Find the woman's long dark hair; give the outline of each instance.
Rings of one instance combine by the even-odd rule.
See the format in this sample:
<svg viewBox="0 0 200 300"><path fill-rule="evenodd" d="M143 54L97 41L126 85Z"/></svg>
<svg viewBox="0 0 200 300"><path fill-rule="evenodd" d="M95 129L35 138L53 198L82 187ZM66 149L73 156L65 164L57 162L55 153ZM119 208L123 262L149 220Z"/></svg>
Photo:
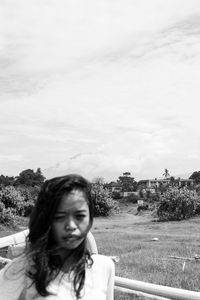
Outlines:
<svg viewBox="0 0 200 300"><path fill-rule="evenodd" d="M90 219L90 228L93 222L93 203L91 195L91 187L88 181L80 175L73 174L46 180L44 183L39 194L34 208L30 217L29 226L29 234L27 238L26 254L30 261L31 267L27 274L33 281L39 294L45 296L49 295L47 288L48 284L57 276L64 264L59 255L59 249L52 240L51 227L57 209L64 194L68 194L75 189L83 191L85 193L89 209ZM83 241L76 249L71 250L71 255L73 258L74 263L69 271L73 279L73 286L75 294L78 300L81 296L81 292L83 288L85 280L85 266L91 266L93 262L89 252L86 247L86 235Z"/></svg>

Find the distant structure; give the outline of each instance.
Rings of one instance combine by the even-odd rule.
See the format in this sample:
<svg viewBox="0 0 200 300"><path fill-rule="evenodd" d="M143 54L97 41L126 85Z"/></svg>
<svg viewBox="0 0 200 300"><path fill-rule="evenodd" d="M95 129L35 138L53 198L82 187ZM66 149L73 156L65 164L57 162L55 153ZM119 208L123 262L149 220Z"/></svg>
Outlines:
<svg viewBox="0 0 200 300"><path fill-rule="evenodd" d="M194 180L192 179L187 179L175 178L171 176L170 178L156 179L158 178L152 179L147 179L138 181L137 186L137 190L135 191L128 191L124 190L122 184L119 182L115 182L113 181L105 185L110 191L112 193L116 193L120 195L120 197L127 197L133 194L138 196L139 191L147 192L148 191L152 193L154 193L161 188L166 187L169 185L175 186L181 188L185 187L192 188L194 185Z"/></svg>
<svg viewBox="0 0 200 300"><path fill-rule="evenodd" d="M154 178L156 179L151 179L141 180L138 182L138 186L149 189L153 189L158 188L164 185L170 184L171 182L171 178L164 179L160 179ZM183 186L192 187L194 184L194 180L192 179L185 179L177 178L179 179L174 179L174 181L178 187L185 187Z"/></svg>
<svg viewBox="0 0 200 300"><path fill-rule="evenodd" d="M109 188L111 192L121 192L122 188L121 184L117 182L112 181L112 183L111 181L108 185L108 189Z"/></svg>
<svg viewBox="0 0 200 300"><path fill-rule="evenodd" d="M166 168L163 174L163 175L165 178L166 179L170 177L170 175L168 169Z"/></svg>

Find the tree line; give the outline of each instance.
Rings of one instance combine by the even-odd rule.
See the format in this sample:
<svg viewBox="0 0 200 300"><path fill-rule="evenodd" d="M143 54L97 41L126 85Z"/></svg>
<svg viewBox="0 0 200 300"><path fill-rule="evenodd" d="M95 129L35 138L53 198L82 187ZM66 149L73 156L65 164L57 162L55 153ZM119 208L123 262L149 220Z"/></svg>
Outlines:
<svg viewBox="0 0 200 300"><path fill-rule="evenodd" d="M139 188L139 185L129 171L120 176L119 176L116 182L105 183L103 177L97 177L92 180L92 192L94 203L95 216L108 216L113 212L119 212L119 203L120 193L112 192L112 186L118 183L121 191L131 191L136 192L122 199L125 202L137 203L137 200L142 198L149 203L156 213L157 217L162 221L177 220L186 219L200 214L200 171L193 172L189 179L194 179L194 186L191 190L186 187L180 189L175 183L176 179L169 175L167 168L162 176L170 180L166 185L155 189L155 193L147 190L144 194ZM29 216L37 198L41 186L46 179L39 167L35 170L29 169L23 170L18 176L12 177L0 175L0 223L15 227L18 217L27 217Z"/></svg>
<svg viewBox="0 0 200 300"><path fill-rule="evenodd" d="M30 214L34 205L40 190L41 185L42 185L46 178L42 173L41 169L37 167L37 170L27 169L20 172L18 176L12 177L1 175L0 178L0 223L6 225L15 227L20 217L28 217ZM94 201L94 216L108 216L111 212L116 206L116 202L112 198L109 189L102 185L93 181L92 184L92 194Z"/></svg>
<svg viewBox="0 0 200 300"><path fill-rule="evenodd" d="M42 172L40 168L36 168L38 169L35 171L32 169L27 169L20 172L18 176L10 176L0 175L0 185L7 186L18 186L22 185L34 187L35 186L41 186L45 179L46 179Z"/></svg>

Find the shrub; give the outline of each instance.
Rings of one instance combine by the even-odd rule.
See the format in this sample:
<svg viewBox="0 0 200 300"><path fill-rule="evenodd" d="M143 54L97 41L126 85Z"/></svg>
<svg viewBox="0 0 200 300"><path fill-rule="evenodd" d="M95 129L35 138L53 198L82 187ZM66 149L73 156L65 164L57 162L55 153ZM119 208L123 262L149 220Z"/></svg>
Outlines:
<svg viewBox="0 0 200 300"><path fill-rule="evenodd" d="M198 199L196 205L195 213L196 215L200 215L200 196L198 193Z"/></svg>
<svg viewBox="0 0 200 300"><path fill-rule="evenodd" d="M200 196L200 184L199 184L195 186L195 189L198 195Z"/></svg>
<svg viewBox="0 0 200 300"><path fill-rule="evenodd" d="M24 199L23 206L23 216L29 216L33 208L37 198L40 189L41 188L37 186L31 187L32 186L27 186L23 185L25 186L17 186L16 189L18 191L20 191L20 193Z"/></svg>
<svg viewBox="0 0 200 300"><path fill-rule="evenodd" d="M19 191L18 191L12 186L5 186L7 187L3 187L0 192L0 203L1 201L4 205L6 209L11 209L13 213L15 213L21 216L23 215L24 198Z"/></svg>
<svg viewBox="0 0 200 300"><path fill-rule="evenodd" d="M157 192L155 193L151 193L148 200L151 204L152 203L160 201L161 197L161 194Z"/></svg>
<svg viewBox="0 0 200 300"><path fill-rule="evenodd" d="M34 205L35 199L37 194L35 189L31 187L22 187L5 186L7 187L2 187L0 191L0 201L4 206L6 210L10 209L13 215L17 216L21 216L25 217L29 215ZM35 190L33 192L32 188L33 189Z"/></svg>
<svg viewBox="0 0 200 300"><path fill-rule="evenodd" d="M120 199L121 197L120 192L115 191L113 192L112 193L112 197L115 201L115 199Z"/></svg>
<svg viewBox="0 0 200 300"><path fill-rule="evenodd" d="M140 199L138 195L136 194L129 194L128 196L124 197L124 200L127 202L134 203L132 204L138 203L136 202Z"/></svg>
<svg viewBox="0 0 200 300"><path fill-rule="evenodd" d="M96 217L99 216L109 216L112 210L115 209L116 211L116 205L115 201L111 198L106 198L108 199L104 198L105 199L101 198L98 198L96 201L95 206L95 210L94 214Z"/></svg>
<svg viewBox="0 0 200 300"><path fill-rule="evenodd" d="M101 185L94 184L93 187L94 206L94 214L96 217L99 216L108 216L111 214L112 210L117 210L117 206L118 206L117 202L112 199L109 191Z"/></svg>
<svg viewBox="0 0 200 300"><path fill-rule="evenodd" d="M187 219L193 216L197 213L196 209L197 209L199 201L199 198L196 192L194 191L189 190L185 188L184 189L180 189L173 187L174 188L170 188L162 195L161 196L161 200L158 205L157 208L157 215L160 221L171 221Z"/></svg>
<svg viewBox="0 0 200 300"><path fill-rule="evenodd" d="M149 206L150 205L147 204L143 205L141 207L141 205L137 207L137 211L140 212L142 210L148 210L149 208Z"/></svg>
<svg viewBox="0 0 200 300"><path fill-rule="evenodd" d="M0 203L0 223L7 226L14 227L16 226L16 222L15 217L16 211L11 208L5 208L5 206L1 201Z"/></svg>
<svg viewBox="0 0 200 300"><path fill-rule="evenodd" d="M141 199L144 198L145 194L146 193L142 190L144 189L140 189L138 193L139 195L140 200Z"/></svg>

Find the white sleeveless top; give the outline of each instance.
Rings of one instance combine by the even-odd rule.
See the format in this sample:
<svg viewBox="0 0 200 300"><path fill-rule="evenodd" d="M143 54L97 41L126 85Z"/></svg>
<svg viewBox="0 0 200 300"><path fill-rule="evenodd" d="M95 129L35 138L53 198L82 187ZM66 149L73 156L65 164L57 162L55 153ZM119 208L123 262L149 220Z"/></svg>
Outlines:
<svg viewBox="0 0 200 300"><path fill-rule="evenodd" d="M30 286L31 281L25 274L27 262L25 257L21 256L10 263L0 271L0 299L3 300L64 300L76 300L72 283L68 275L62 272L51 282L47 288L47 290L53 294L46 297L40 296L37 292L34 285ZM82 297L81 300L113 300L114 278L114 263L110 258L103 255L91 255L94 262L91 268L86 268L86 274L85 285L81 293Z"/></svg>

